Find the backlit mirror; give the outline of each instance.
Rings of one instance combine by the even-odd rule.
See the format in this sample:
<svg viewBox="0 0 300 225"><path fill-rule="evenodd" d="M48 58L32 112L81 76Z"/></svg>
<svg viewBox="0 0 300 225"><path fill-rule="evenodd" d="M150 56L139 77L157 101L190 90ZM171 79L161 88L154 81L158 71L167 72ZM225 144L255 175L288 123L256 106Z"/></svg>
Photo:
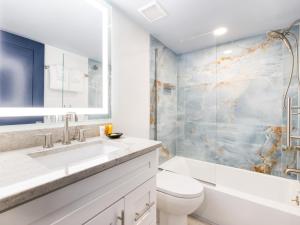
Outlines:
<svg viewBox="0 0 300 225"><path fill-rule="evenodd" d="M0 0L0 125L23 124L43 122L50 120L57 120L51 115L62 115L68 112L74 112L81 115L81 119L98 118L109 114L109 94L110 60L109 35L110 11L108 6L101 0L28 0L24 2L17 0Z"/></svg>

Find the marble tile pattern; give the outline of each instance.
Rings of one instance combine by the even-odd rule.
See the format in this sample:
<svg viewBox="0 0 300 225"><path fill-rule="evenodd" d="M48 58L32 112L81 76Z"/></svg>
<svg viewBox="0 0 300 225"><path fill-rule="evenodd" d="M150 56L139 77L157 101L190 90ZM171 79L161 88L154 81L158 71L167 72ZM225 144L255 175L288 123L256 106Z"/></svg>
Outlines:
<svg viewBox="0 0 300 225"><path fill-rule="evenodd" d="M283 95L288 82L291 60L291 56L281 41L268 39L265 34L182 55L179 58L178 89L178 138L176 154L197 159L245 169L282 176L284 167L289 166L294 167L294 157L282 153L282 146L285 142L284 138L286 117L284 108ZM294 78L289 94L297 102L297 80Z"/></svg>
<svg viewBox="0 0 300 225"><path fill-rule="evenodd" d="M151 98L150 131L150 135L152 139L154 138L155 126L155 82L155 48L158 52L157 57L157 78L156 82L157 86L157 111L157 124L158 122L157 131L157 138L163 142L163 146L161 149L161 155L160 160L161 162L165 160L175 154L176 150L177 120L177 58L176 54L166 47L156 39L152 37L151 42L151 57L150 72Z"/></svg>
<svg viewBox="0 0 300 225"><path fill-rule="evenodd" d="M63 133L63 127L58 127L56 128L49 128L30 130L20 131L0 132L0 153L3 152L21 149L26 148L34 147L43 145L43 138L37 135L41 134L52 133L53 137L53 143L57 143L62 141ZM85 134L87 138L99 136L99 126L102 124L96 124L96 123L92 125L70 126L70 133L71 137L76 138L76 134L78 131L78 129L85 129L87 130Z"/></svg>
<svg viewBox="0 0 300 225"><path fill-rule="evenodd" d="M161 51L158 62L158 75L159 88L165 82L171 82L162 79L166 76L176 74L175 58L177 62L177 80L176 91L177 97L171 99L163 94L162 89L158 90L159 101L158 108L158 140L162 141L172 153L177 155L264 173L280 176L285 176L283 171L287 166L295 168L296 158L295 152L282 152L282 147L286 142L285 138L286 130L286 113L284 107L283 95L288 84L292 60L291 55L284 44L280 41L268 38L265 34L255 36L173 57L172 64L168 63L169 50L156 40L152 38L152 49L158 46ZM298 97L298 89L296 76L294 76L289 94L297 105ZM296 117L293 121L293 134L299 133L297 127L298 120ZM173 130L175 123L172 113L177 115L177 129L176 136ZM295 27L292 31L299 37L299 28ZM177 112L172 106L177 100ZM153 113L153 91L151 108ZM169 127L173 132L167 132ZM153 65L153 52L151 65ZM295 42L293 48L297 48Z"/></svg>

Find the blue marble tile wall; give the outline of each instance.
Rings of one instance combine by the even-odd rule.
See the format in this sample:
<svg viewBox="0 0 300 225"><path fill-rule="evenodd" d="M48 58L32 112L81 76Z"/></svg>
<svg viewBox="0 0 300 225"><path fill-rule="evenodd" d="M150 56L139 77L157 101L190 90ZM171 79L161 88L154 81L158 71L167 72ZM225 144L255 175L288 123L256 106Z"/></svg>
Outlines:
<svg viewBox="0 0 300 225"><path fill-rule="evenodd" d="M182 55L179 58L178 87L178 137L176 154L183 156L240 168L282 176L285 165L294 166L295 157L282 154L282 147L285 128L285 117L283 107L283 95L288 82L291 60L291 56L281 41L268 39L265 34L232 42L227 44ZM297 99L297 80L294 80L289 94Z"/></svg>
<svg viewBox="0 0 300 225"><path fill-rule="evenodd" d="M296 157L294 152L284 153L281 148L285 144L286 120L283 97L288 81L292 59L289 52L282 42L270 39L264 34L253 37L243 39L174 57L177 61L177 98L175 97L168 103L169 99L159 92L160 103L158 107L158 130L162 135L167 127L173 127L168 123L175 124L174 119L168 115L176 112L171 105L177 100L177 129L176 138L174 142L174 135L164 135L158 139L163 141L174 154L195 159L226 165L279 176L284 176L283 171L287 166L295 167ZM297 103L298 99L298 89L296 76L294 76L289 94ZM297 119L294 119L294 132L297 132ZM161 60L158 68L163 67L167 68ZM299 36L299 29L295 28L293 32ZM152 40L153 45L158 41ZM171 66L175 68L174 62ZM296 48L296 44L292 47Z"/></svg>
<svg viewBox="0 0 300 225"><path fill-rule="evenodd" d="M177 58L176 54L166 47L160 42L156 39L152 37L151 40L151 48L150 59L151 57L150 72L151 96L150 135L152 139L154 139L155 125L155 119L157 119L157 139L163 141L163 148L161 149L161 153L163 157L159 157L161 162L170 157L175 155L176 150L177 130L177 62ZM155 89L155 49L157 49L157 68L156 78L157 92ZM155 91L157 94L157 118L155 118L155 108L156 110L155 98L156 98Z"/></svg>

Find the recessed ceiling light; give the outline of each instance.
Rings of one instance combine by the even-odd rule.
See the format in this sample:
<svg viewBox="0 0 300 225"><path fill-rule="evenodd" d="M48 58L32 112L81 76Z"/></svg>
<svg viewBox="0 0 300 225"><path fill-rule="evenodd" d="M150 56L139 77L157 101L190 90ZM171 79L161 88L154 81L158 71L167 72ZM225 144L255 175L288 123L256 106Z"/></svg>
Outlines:
<svg viewBox="0 0 300 225"><path fill-rule="evenodd" d="M225 27L221 27L216 29L213 31L213 34L216 36L220 36L225 34L226 32L227 34L227 28Z"/></svg>
<svg viewBox="0 0 300 225"><path fill-rule="evenodd" d="M138 9L139 13L141 13L148 21L152 23L153 22L158 20L166 16L167 16L167 14L166 12L157 1L153 1Z"/></svg>

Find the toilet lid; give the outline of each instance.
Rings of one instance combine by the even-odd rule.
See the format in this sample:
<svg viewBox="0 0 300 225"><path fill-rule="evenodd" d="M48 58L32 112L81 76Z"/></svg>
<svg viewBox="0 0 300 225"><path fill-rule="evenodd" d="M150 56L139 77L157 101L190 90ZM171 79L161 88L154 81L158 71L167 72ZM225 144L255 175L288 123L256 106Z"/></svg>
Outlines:
<svg viewBox="0 0 300 225"><path fill-rule="evenodd" d="M192 178L166 171L162 171L157 174L157 190L166 194L173 195L171 196L182 198L195 198L201 196L203 192L203 187L201 183L196 180Z"/></svg>

